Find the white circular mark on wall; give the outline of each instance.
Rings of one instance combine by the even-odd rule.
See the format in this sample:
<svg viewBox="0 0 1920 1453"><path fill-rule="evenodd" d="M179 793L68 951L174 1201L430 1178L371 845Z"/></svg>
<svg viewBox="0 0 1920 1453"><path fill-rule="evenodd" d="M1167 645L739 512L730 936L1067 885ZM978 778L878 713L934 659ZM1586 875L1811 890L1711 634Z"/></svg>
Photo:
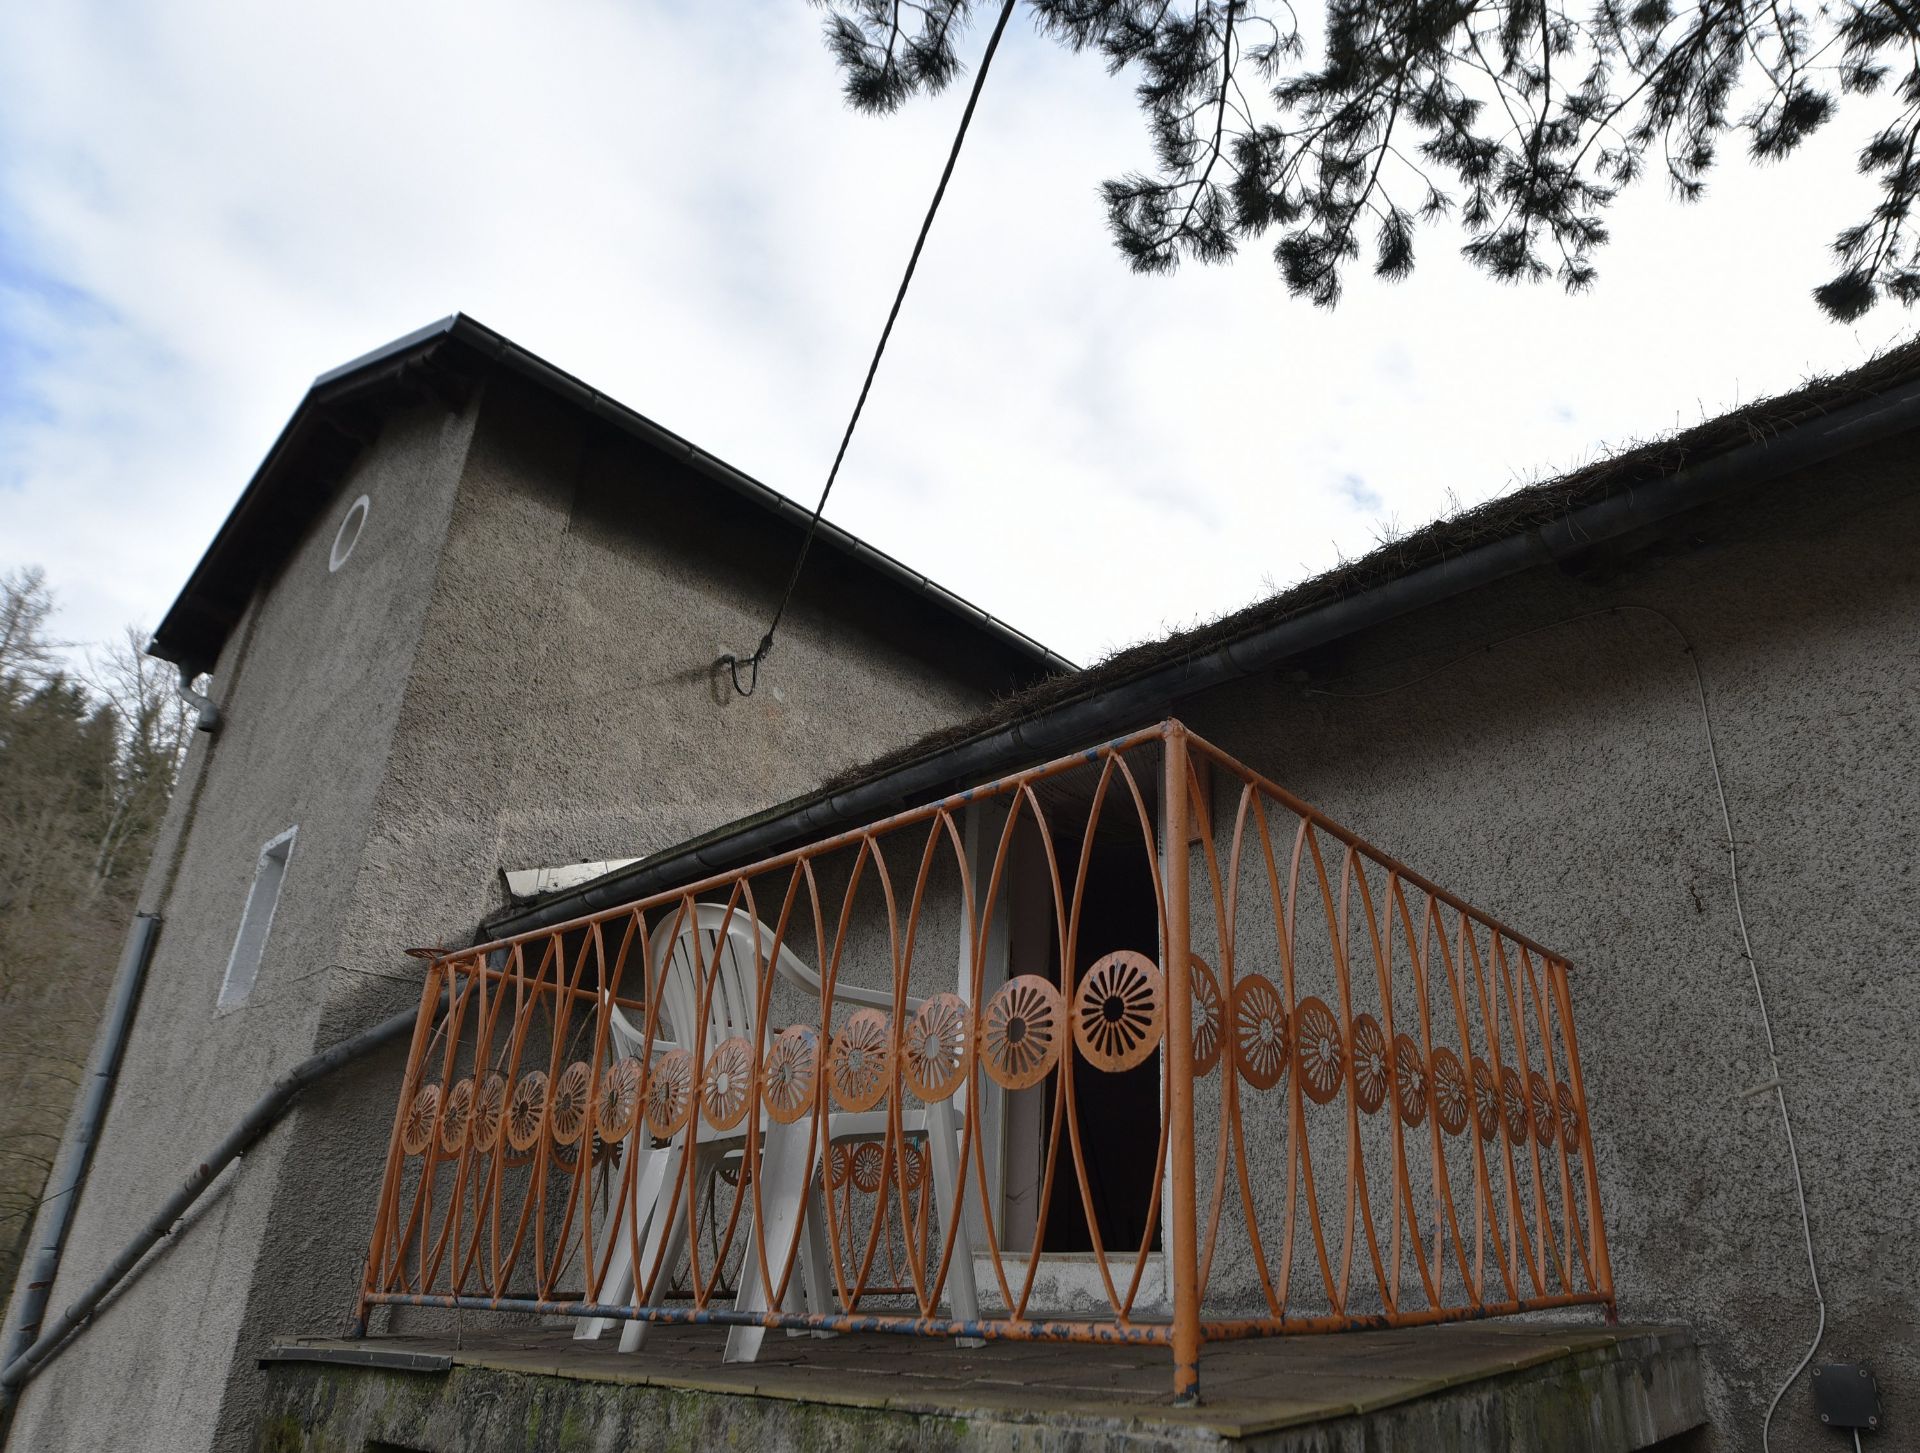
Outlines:
<svg viewBox="0 0 1920 1453"><path fill-rule="evenodd" d="M369 497L363 494L352 503L341 522L331 549L329 568L330 573L336 572L345 564L352 553L366 521L370 507Z"/></svg>

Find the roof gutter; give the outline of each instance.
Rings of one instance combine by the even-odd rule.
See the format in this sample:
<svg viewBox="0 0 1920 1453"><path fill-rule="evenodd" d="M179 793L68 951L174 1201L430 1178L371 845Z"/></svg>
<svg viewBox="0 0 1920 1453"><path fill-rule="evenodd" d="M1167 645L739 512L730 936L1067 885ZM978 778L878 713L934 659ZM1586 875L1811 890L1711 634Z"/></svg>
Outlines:
<svg viewBox="0 0 1920 1453"><path fill-rule="evenodd" d="M825 836L886 816L903 802L937 794L954 782L983 782L1172 713L1176 701L1266 671L1309 649L1670 519L1730 494L1920 426L1920 380L1654 481L1576 508L1547 525L1492 541L1357 594L1264 626L1239 639L954 745L837 793L821 795L647 859L628 869L486 922L488 938L534 931L638 900L775 854L797 842Z"/></svg>

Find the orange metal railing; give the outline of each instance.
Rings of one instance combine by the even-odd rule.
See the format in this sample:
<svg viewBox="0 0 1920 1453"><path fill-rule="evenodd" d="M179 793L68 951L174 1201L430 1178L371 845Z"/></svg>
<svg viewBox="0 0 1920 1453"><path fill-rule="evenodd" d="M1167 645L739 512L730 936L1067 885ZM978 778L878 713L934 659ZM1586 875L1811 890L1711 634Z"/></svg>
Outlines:
<svg viewBox="0 0 1920 1453"><path fill-rule="evenodd" d="M1168 1345L1179 1398L1197 1396L1199 1347L1208 1340L1444 1321L1613 1300L1566 962L1400 864L1173 721L1088 751L702 883L552 929L431 958L379 1200L360 1308L408 1303L560 1313L635 1326L663 1322ZM1047 1301L1070 1281L1101 1308L1069 1315Z"/></svg>

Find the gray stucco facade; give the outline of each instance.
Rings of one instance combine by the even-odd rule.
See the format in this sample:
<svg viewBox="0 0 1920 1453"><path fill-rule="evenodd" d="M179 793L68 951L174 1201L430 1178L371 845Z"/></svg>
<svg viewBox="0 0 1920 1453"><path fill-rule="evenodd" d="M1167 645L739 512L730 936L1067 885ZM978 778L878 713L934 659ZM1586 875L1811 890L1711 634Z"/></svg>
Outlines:
<svg viewBox="0 0 1920 1453"><path fill-rule="evenodd" d="M1872 1366L1896 1417L1920 1387L1920 1290L1907 1249L1920 1244L1920 1143L1915 1137L1920 980L1904 960L1914 921L1920 725L1920 487L1905 441L1835 467L1792 476L1692 522L1685 545L1640 556L1597 580L1538 570L1393 627L1353 638L1294 674L1192 700L1180 713L1198 732L1455 892L1568 957L1621 1317L1687 1323L1701 1339L1714 1448L1757 1449L1766 1405L1814 1336L1815 1311L1792 1176L1773 1095L1764 1037L1730 893L1726 847L1693 666L1702 674L1739 857L1740 890L1798 1142L1828 1321L1820 1358ZM1772 1448L1818 1450L1836 1437L1818 1424L1804 1376L1781 1403Z"/></svg>
<svg viewBox="0 0 1920 1453"><path fill-rule="evenodd" d="M1920 820L1920 472L1908 437L1740 493L1584 571L1542 566L1302 655L1280 669L1171 703L1191 730L1442 886L1567 958L1620 1317L1690 1326L1699 1338L1709 1423L1697 1447L1757 1450L1766 1409L1813 1339L1817 1308L1754 979L1761 983L1797 1143L1827 1322L1817 1361L1864 1362L1877 1376L1891 1421L1920 1387L1920 1287L1908 1248L1920 1246L1920 979L1907 964ZM1241 1088L1249 1172L1270 1259L1287 1222L1286 1100ZM1206 1305L1222 1317L1264 1312L1230 1170ZM1280 978L1271 911L1257 869L1243 871L1236 971ZM1319 1203L1338 1266L1346 1132L1310 1117ZM1803 1373L1779 1403L1769 1446L1808 1453L1833 1446ZM1201 1226L1209 1223L1221 1121L1219 1071L1195 1087ZM1310 868L1295 951L1301 988L1336 1003ZM1190 852L1195 952L1221 962L1204 854ZM1209 804L1215 862L1230 860L1238 784L1216 769ZM1302 1316L1326 1309L1301 1211L1291 1310ZM1752 967L1735 913L1714 756L1732 825ZM1376 1189L1389 1181L1379 1116L1361 1142ZM1355 1009L1371 1007L1372 958L1354 948ZM1450 1144L1454 1191L1472 1184L1468 1140ZM1351 1311L1379 1310L1360 1251ZM1435 1226L1434 1193L1416 1179L1411 1195L1423 1227ZM1393 1218L1378 1188L1372 1217L1384 1243ZM1278 827L1284 876L1293 822ZM1395 996L1409 992L1402 944ZM1063 1171L1055 1195L1077 1195Z"/></svg>
<svg viewBox="0 0 1920 1453"><path fill-rule="evenodd" d="M1692 1327L1699 1338L1710 1425L1698 1447L1757 1448L1766 1407L1812 1341L1817 1314L1753 976L1762 983L1799 1152L1827 1319L1819 1361L1861 1361L1875 1370L1893 1419L1920 1381L1920 1292L1904 1249L1920 1243L1915 1125L1920 984L1900 958L1914 917L1920 666L1920 484L1907 436L1739 491L1574 570L1546 564L1327 645L1251 679L1174 701L1171 710L1194 731L1445 887L1567 958L1620 1316ZM1249 1114L1249 1164L1266 1232L1285 1222L1284 1112L1270 1099ZM908 983L922 993L953 972L958 903L934 881ZM1257 1282L1230 1204L1209 1294L1223 1316L1257 1312ZM1770 1447L1811 1452L1831 1445L1803 1375L1780 1403ZM1209 1199L1219 1123L1217 1077L1201 1087L1196 1153ZM1344 1197L1338 1136L1316 1147L1323 1214L1337 1228ZM1217 859L1228 858L1234 806L1225 772L1214 772L1211 816ZM1734 911L1715 759L1738 854L1751 968ZM1195 950L1213 956L1217 939L1195 852ZM1270 930L1241 937L1239 971L1273 974ZM1305 1233L1296 1247L1297 1310L1313 1312L1317 1279ZM1049 926L1012 949L1017 972L1045 966ZM1104 1306L1097 1285L1068 1291L1054 1305ZM1414 1187L1421 1224L1434 1225L1431 1192ZM881 948L848 958L884 965ZM911 860L916 832L893 850Z"/></svg>
<svg viewBox="0 0 1920 1453"><path fill-rule="evenodd" d="M419 978L403 947L466 940L481 917L504 906L502 868L645 853L816 785L824 776L970 712L1049 668L842 551L822 549L781 630L779 681L743 699L711 667L720 649L749 647L763 627L800 533L674 459L518 377L496 369L457 397L396 402L260 586L211 667L222 728L195 741L140 905L165 920L107 1121L50 1305L60 1310L277 1076L306 1055L418 1000ZM298 1329L338 1332L350 1318L390 1124L399 1049L332 1078L238 1165L21 1398L11 1448L241 1449L253 1442L262 1339ZM299 828L257 981L244 1003L221 1013L215 1003L262 844ZM345 564L329 570L338 523L359 495L369 498L368 520Z"/></svg>
<svg viewBox="0 0 1920 1453"><path fill-rule="evenodd" d="M1765 988L1829 1317L1821 1357L1870 1363L1898 1420L1920 1384L1916 1113L1920 987L1904 948L1915 919L1920 488L1909 435L1732 494L1574 570L1547 561L1171 706L1194 730L1436 881L1569 958L1597 1167L1622 1317L1691 1326L1699 1338L1714 1450L1757 1447L1764 1408L1813 1335L1814 1312L1791 1173L1769 1076L1753 974ZM819 560L783 631L776 677L743 700L710 665L757 638L795 539L697 471L516 376L489 374L461 398L396 406L229 637L213 675L227 725L194 748L143 903L167 923L53 1306L104 1262L163 1192L287 1063L419 998L406 945L460 943L501 906L500 868L654 853L755 814L986 704L1036 664L845 555ZM25 1395L12 1447L247 1448L262 1406L256 1359L273 1339L340 1333L352 1309L401 1073L397 1048L310 1095ZM218 1015L214 1001L260 845L296 823L300 834L258 986L242 1008ZM946 868L933 879L912 989L943 988L962 954ZM1775 1450L1828 1447L1803 1379L1781 1404ZM1734 916L1702 691L1739 858L1751 967ZM367 531L343 570L326 568L339 513L362 492L372 502ZM1212 828L1223 851L1232 813L1217 775ZM1221 1297L1248 1296L1242 1264L1222 1264Z"/></svg>

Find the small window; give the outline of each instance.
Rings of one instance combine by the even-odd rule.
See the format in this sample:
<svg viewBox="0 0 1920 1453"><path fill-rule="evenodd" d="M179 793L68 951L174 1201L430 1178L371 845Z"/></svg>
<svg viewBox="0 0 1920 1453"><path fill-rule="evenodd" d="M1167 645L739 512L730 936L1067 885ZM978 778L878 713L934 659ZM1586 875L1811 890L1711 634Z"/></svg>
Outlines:
<svg viewBox="0 0 1920 1453"><path fill-rule="evenodd" d="M346 563L356 544L367 518L370 508L369 496L362 495L351 504L339 526L331 549L329 568L330 573L336 572Z"/></svg>
<svg viewBox="0 0 1920 1453"><path fill-rule="evenodd" d="M218 1008L223 1011L243 1004L249 996L260 968L297 831L295 826L271 840L262 848L218 999Z"/></svg>

